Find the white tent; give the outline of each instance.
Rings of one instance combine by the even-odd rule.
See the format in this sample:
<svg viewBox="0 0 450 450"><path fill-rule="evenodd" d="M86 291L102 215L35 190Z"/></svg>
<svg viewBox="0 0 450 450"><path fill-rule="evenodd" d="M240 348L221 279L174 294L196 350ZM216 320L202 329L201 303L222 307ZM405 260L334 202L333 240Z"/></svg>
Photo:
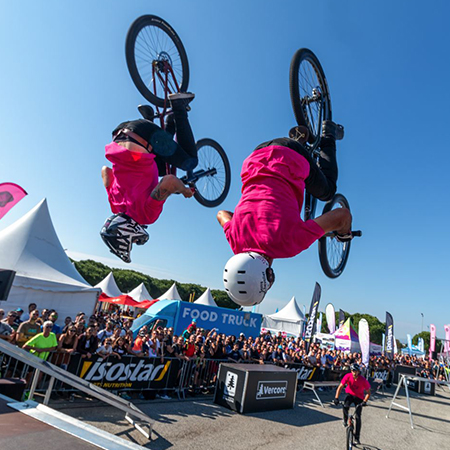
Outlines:
<svg viewBox="0 0 450 450"><path fill-rule="evenodd" d="M293 296L289 303L281 310L271 315L264 316L262 324L262 328L272 331L279 332L279 331L284 332L298 336L302 334L302 329L305 318L298 305L294 297Z"/></svg>
<svg viewBox="0 0 450 450"><path fill-rule="evenodd" d="M181 301L180 293L179 295L175 282L166 292L159 297L158 296L158 300L174 300Z"/></svg>
<svg viewBox="0 0 450 450"><path fill-rule="evenodd" d="M101 289L103 293L109 297L117 297L123 295L121 291L119 289L114 278L113 273L114 272L110 272L101 282L94 286L97 288Z"/></svg>
<svg viewBox="0 0 450 450"><path fill-rule="evenodd" d="M153 300L147 289L143 283L139 285L133 290L128 293L128 295L134 299L135 301L140 302L147 300Z"/></svg>
<svg viewBox="0 0 450 450"><path fill-rule="evenodd" d="M210 288L207 288L205 292L193 303L198 304L200 304L209 306L213 306L217 307L217 305L214 300L212 296Z"/></svg>
<svg viewBox="0 0 450 450"><path fill-rule="evenodd" d="M27 313L29 303L36 303L39 310L44 308L56 310L60 316L58 323L63 323L65 317L70 315L73 319L77 313L82 311L88 314L93 312L100 290L89 285L78 272L67 256L60 242L55 230L50 216L46 199L44 199L34 208L20 219L0 232L0 268L17 271L7 302L0 302L2 309L9 310L21 307Z"/></svg>

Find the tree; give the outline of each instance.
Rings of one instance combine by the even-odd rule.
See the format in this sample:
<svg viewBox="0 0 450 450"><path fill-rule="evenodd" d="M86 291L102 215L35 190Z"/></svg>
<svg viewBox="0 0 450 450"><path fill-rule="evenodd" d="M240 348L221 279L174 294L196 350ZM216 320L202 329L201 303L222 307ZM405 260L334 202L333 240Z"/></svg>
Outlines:
<svg viewBox="0 0 450 450"><path fill-rule="evenodd" d="M429 352L428 351L430 347L430 332L428 331L422 331L422 332L415 335L412 339L413 346L414 345L418 345L418 339L421 338L424 340L424 346L425 352ZM442 344L441 340L436 339L436 346L435 348L437 352L439 352Z"/></svg>

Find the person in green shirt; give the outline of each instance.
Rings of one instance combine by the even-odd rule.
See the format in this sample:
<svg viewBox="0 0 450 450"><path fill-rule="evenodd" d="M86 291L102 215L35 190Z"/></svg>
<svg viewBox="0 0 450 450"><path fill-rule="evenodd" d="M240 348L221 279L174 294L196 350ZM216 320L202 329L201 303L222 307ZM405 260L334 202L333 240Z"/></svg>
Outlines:
<svg viewBox="0 0 450 450"><path fill-rule="evenodd" d="M56 350L58 343L55 334L51 332L53 325L53 321L45 321L43 325L43 332L38 334L28 341L23 347L23 349L28 350L43 360L47 360L50 352Z"/></svg>

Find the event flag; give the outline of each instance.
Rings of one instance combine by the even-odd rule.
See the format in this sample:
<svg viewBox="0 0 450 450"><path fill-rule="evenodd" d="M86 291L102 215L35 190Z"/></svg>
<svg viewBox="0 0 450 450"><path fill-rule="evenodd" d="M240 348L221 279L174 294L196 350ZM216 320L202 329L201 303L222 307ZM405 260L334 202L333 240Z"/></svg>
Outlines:
<svg viewBox="0 0 450 450"><path fill-rule="evenodd" d="M311 341L315 333L316 324L316 320L321 294L321 289L320 285L316 282L314 291L311 303L304 339L306 342L306 351L308 352Z"/></svg>
<svg viewBox="0 0 450 450"><path fill-rule="evenodd" d="M386 312L386 327L385 332L386 336L385 347L385 353L389 360L392 360L394 356L394 323L392 315L388 312Z"/></svg>
<svg viewBox="0 0 450 450"><path fill-rule="evenodd" d="M424 352L424 339L420 337L419 339L418 337L418 348L423 354Z"/></svg>
<svg viewBox="0 0 450 450"><path fill-rule="evenodd" d="M444 325L445 333L444 351L447 355L450 350L450 324L446 324L448 325Z"/></svg>
<svg viewBox="0 0 450 450"><path fill-rule="evenodd" d="M382 351L384 355L385 353L385 336L386 336L384 332L382 335Z"/></svg>
<svg viewBox="0 0 450 450"><path fill-rule="evenodd" d="M322 326L322 322L323 314L324 313L320 312L317 320L316 331L319 333L321 333Z"/></svg>
<svg viewBox="0 0 450 450"><path fill-rule="evenodd" d="M330 334L334 334L336 330L335 310L333 304L329 303L326 307L325 312L328 327Z"/></svg>
<svg viewBox="0 0 450 450"><path fill-rule="evenodd" d="M436 348L436 329L435 325L431 324L430 325L430 341L429 356L431 360L432 358L432 354L435 352Z"/></svg>
<svg viewBox="0 0 450 450"><path fill-rule="evenodd" d="M361 319L358 326L359 342L361 350L362 356L362 362L365 367L368 367L369 363L370 353L370 340L369 325L366 319Z"/></svg>
<svg viewBox="0 0 450 450"><path fill-rule="evenodd" d="M0 219L21 200L28 194L23 188L16 184L12 183L0 183Z"/></svg>
<svg viewBox="0 0 450 450"><path fill-rule="evenodd" d="M411 352L412 348L412 339L410 334L407 334L407 347Z"/></svg>
<svg viewBox="0 0 450 450"><path fill-rule="evenodd" d="M339 311L339 323L338 328L339 328L344 324L345 320L345 314L343 310L341 308Z"/></svg>

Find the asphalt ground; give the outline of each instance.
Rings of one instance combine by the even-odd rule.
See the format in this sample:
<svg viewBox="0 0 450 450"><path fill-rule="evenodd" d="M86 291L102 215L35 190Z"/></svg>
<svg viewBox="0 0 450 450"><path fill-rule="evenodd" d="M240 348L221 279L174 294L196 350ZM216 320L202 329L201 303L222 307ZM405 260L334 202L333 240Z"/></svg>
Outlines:
<svg viewBox="0 0 450 450"><path fill-rule="evenodd" d="M298 394L295 409L241 415L213 403L212 397L197 397L182 401L169 400L135 401L136 405L156 421L153 430L153 438L150 442L125 421L122 413L108 406L85 400L77 400L73 403L54 402L49 405L63 412L123 438L127 438L149 449L161 450L170 449L200 450L207 449L222 450L301 449L316 450L345 449L345 430L342 425L342 408L330 404L334 397L334 391L319 393L325 408L313 402L313 392L305 391ZM386 416L395 388L388 389L385 393L375 394L363 412L361 443L357 448L375 450L419 450L436 448L445 449L450 448L450 391L437 387L435 397L411 392L411 403L415 428L411 430L408 412L394 407L388 420ZM403 388L397 402L406 406L406 399Z"/></svg>

